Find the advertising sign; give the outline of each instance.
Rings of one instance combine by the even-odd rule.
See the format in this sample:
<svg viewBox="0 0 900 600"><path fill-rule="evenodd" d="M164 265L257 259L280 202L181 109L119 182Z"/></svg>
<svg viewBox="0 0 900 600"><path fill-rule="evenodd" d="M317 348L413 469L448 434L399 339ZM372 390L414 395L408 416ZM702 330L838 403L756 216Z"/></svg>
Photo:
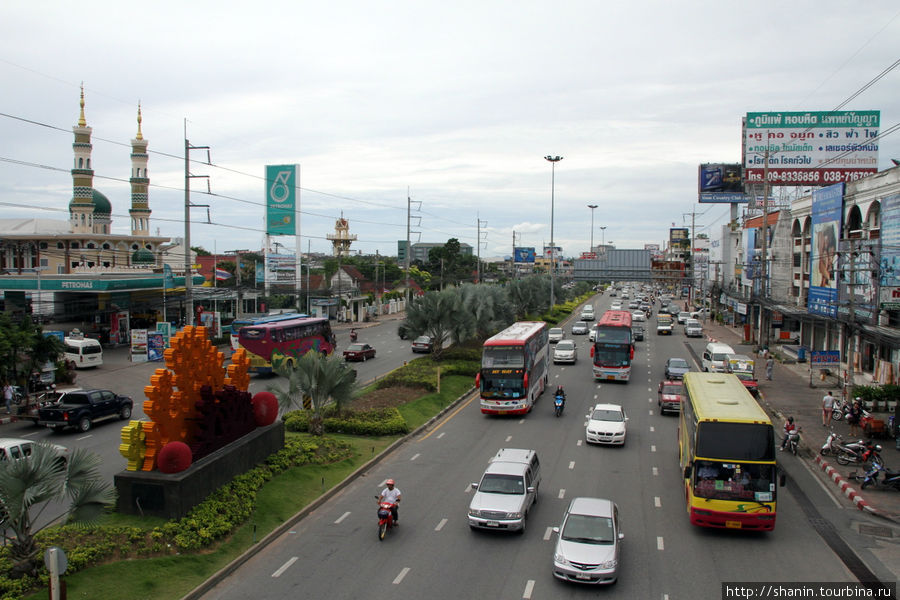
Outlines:
<svg viewBox="0 0 900 600"><path fill-rule="evenodd" d="M133 329L131 332L131 362L146 362L148 359L147 349L148 337L148 330L144 329Z"/></svg>
<svg viewBox="0 0 900 600"><path fill-rule="evenodd" d="M840 366L840 350L822 351L816 351L814 350L810 352L810 364L813 368L836 367Z"/></svg>
<svg viewBox="0 0 900 600"><path fill-rule="evenodd" d="M686 250L690 249L689 228L670 228L670 236L669 241L670 245L670 249L682 249Z"/></svg>
<svg viewBox="0 0 900 600"><path fill-rule="evenodd" d="M839 234L841 227L844 184L840 183L823 188L812 190L812 234L810 258L811 263L810 268L811 278L808 299L808 312L832 318L837 317L837 258Z"/></svg>
<svg viewBox="0 0 900 600"><path fill-rule="evenodd" d="M746 198L743 193L742 178L742 166L738 164L709 163L700 165L698 177L699 203L735 203L746 202Z"/></svg>
<svg viewBox="0 0 900 600"><path fill-rule="evenodd" d="M747 112L744 130L744 177L746 183L763 183L767 150L769 183L781 186L824 186L836 183L854 181L877 172L879 143L876 139L880 130L880 111L825 111L821 112Z"/></svg>
<svg viewBox="0 0 900 600"><path fill-rule="evenodd" d="M544 258L553 258L558 259L562 253L562 248L558 247L544 246L543 254Z"/></svg>
<svg viewBox="0 0 900 600"><path fill-rule="evenodd" d="M596 259L597 257L597 253L593 252L582 252L581 257L581 259Z"/></svg>
<svg viewBox="0 0 900 600"><path fill-rule="evenodd" d="M299 165L266 165L266 173L265 190L267 211L266 216L266 230L269 235L296 235L295 211L298 204L297 195L299 188Z"/></svg>
<svg viewBox="0 0 900 600"><path fill-rule="evenodd" d="M514 250L514 262L519 263L535 263L536 251L534 247L516 247Z"/></svg>
<svg viewBox="0 0 900 600"><path fill-rule="evenodd" d="M900 194L894 194L883 198L881 205L881 248L878 273L880 286L880 307L884 310L893 310L900 309Z"/></svg>
<svg viewBox="0 0 900 600"><path fill-rule="evenodd" d="M148 332L147 337L147 355L149 361L162 361L164 357L164 353L166 346L165 339L162 333L158 332Z"/></svg>

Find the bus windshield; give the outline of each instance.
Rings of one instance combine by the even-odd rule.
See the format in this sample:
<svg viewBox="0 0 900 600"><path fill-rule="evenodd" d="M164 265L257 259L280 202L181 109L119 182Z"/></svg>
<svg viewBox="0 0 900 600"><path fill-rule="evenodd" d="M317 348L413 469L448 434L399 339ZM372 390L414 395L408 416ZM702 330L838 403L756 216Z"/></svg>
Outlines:
<svg viewBox="0 0 900 600"><path fill-rule="evenodd" d="M507 398L518 398L524 395L524 370L520 369L485 369L482 371L481 384L481 394L482 398L506 399Z"/></svg>
<svg viewBox="0 0 900 600"><path fill-rule="evenodd" d="M703 421L698 424L699 431L697 437L696 455L704 457L714 457L724 460L739 461L743 460L760 461L775 461L774 447L774 431L771 424L724 422L711 422Z"/></svg>
<svg viewBox="0 0 900 600"><path fill-rule="evenodd" d="M524 357L524 350L523 346L486 346L483 351L482 368L492 368L503 367L522 368L525 366Z"/></svg>
<svg viewBox="0 0 900 600"><path fill-rule="evenodd" d="M631 361L631 350L629 345L619 346L609 346L596 344L594 350L594 364L598 366L617 367L626 367L630 365Z"/></svg>
<svg viewBox="0 0 900 600"><path fill-rule="evenodd" d="M701 498L733 501L746 500L760 502L772 502L775 497L775 465L738 462L730 462L706 460L696 460L694 472L694 495Z"/></svg>
<svg viewBox="0 0 900 600"><path fill-rule="evenodd" d="M595 336L595 341L600 342L630 344L632 340L632 333L630 327L608 327L598 326Z"/></svg>

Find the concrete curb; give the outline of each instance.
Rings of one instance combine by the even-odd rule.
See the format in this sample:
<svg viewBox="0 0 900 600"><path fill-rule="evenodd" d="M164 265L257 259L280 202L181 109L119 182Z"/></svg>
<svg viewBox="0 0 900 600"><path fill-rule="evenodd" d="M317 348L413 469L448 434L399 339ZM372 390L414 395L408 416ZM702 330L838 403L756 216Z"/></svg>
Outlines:
<svg viewBox="0 0 900 600"><path fill-rule="evenodd" d="M850 483L832 466L820 455L816 455L815 461L830 479L837 485L840 490L858 509L863 510L871 514L892 520L888 515L884 515L880 511L869 504L855 488L851 487Z"/></svg>
<svg viewBox="0 0 900 600"><path fill-rule="evenodd" d="M241 566L311 513L346 487L358 477L390 455L393 451L423 431L427 430L431 425L473 393L474 387L468 390L433 417L410 433L397 440L377 455L362 465L340 482L325 492L259 541L182 598L182 600L197 600L234 572Z"/></svg>

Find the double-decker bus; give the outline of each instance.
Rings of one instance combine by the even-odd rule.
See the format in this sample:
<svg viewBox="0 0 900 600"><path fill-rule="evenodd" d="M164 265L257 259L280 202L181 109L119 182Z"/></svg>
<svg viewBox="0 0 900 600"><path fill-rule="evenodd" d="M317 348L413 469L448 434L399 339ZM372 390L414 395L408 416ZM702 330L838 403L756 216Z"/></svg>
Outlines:
<svg viewBox="0 0 900 600"><path fill-rule="evenodd" d="M630 312L621 310L607 310L595 326L595 337L591 352L593 377L598 380L621 381L629 381L632 361L634 356L634 349L632 333L632 317Z"/></svg>
<svg viewBox="0 0 900 600"><path fill-rule="evenodd" d="M230 339L232 350L236 350L240 347L239 342L239 332L242 327L250 325L258 325L273 322L308 317L303 313L281 313L283 314L269 315L258 317L243 317L235 320L229 325L227 330L230 335Z"/></svg>
<svg viewBox="0 0 900 600"><path fill-rule="evenodd" d="M328 355L334 351L335 343L328 318L291 318L290 319L243 326L239 331L239 345L246 350L250 361L250 372L269 373L283 366L291 369L303 355L311 351L318 352Z"/></svg>
<svg viewBox="0 0 900 600"><path fill-rule="evenodd" d="M481 411L485 414L524 414L530 412L538 396L542 395L548 380L549 358L549 330L545 322L517 322L485 341L483 347L482 366L476 378L476 386L479 390Z"/></svg>
<svg viewBox="0 0 900 600"><path fill-rule="evenodd" d="M687 509L692 524L706 527L769 531L774 529L776 517L776 484L775 433L770 419L738 378L734 374L720 373L689 372L684 375L681 418L678 435Z"/></svg>

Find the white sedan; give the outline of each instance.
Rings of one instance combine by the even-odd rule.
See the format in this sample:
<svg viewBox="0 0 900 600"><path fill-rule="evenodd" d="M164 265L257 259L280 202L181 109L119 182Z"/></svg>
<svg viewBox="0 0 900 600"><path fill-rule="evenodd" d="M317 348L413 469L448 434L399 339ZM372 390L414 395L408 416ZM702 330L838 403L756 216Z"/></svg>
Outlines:
<svg viewBox="0 0 900 600"><path fill-rule="evenodd" d="M596 404L592 410L586 426L586 442L593 443L619 445L624 445L626 434L628 418L620 405L610 404Z"/></svg>

